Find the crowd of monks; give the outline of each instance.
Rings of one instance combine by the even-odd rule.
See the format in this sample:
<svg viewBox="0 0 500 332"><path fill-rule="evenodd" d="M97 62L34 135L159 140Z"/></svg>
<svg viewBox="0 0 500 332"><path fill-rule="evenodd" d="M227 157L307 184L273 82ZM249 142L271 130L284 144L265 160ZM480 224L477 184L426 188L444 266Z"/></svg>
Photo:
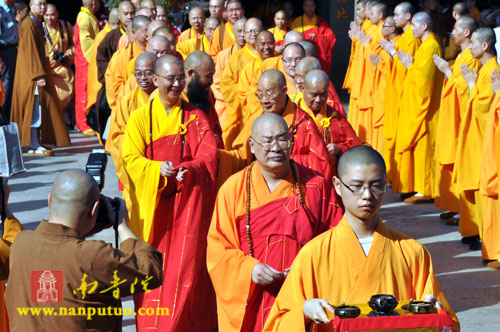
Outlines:
<svg viewBox="0 0 500 332"><path fill-rule="evenodd" d="M165 9L152 0L124 1L110 11L106 25L100 30L96 16L99 0L83 0L74 28L57 18L57 9L43 0L31 0L30 18L20 25L20 45L26 48L17 66L32 54L39 54L38 67L21 68L24 90L15 87L11 119L19 124L21 143L41 155L53 154L44 144L63 146L70 144L63 116L74 90L76 127L85 135L97 135L113 159L120 187L129 212L130 227L139 238L150 243L163 254L163 286L133 297L136 308L169 308L170 316L136 316L137 331L275 331L330 330L325 310L333 310L332 304L366 302L374 293L391 293L400 300L427 299L450 314L455 332L460 330L458 321L435 276L429 253L422 245L379 222L378 213L388 186L410 204L433 200L448 225L458 225L464 243L474 250L481 250L487 267L500 268L500 210L498 174L500 170L500 69L495 56L495 35L491 28L481 27L462 2L454 5L452 43L434 30L440 24L426 10L417 13L409 2L397 4L392 17L385 2L358 0L356 20L350 24L351 54L343 87L351 94L347 113L329 77L336 36L325 20L317 15L315 0L303 0L304 14L293 19L289 2L269 1L258 8L253 17L247 17L241 0L209 0L209 19L200 6L189 9L190 28L180 32L168 22ZM450 60L441 56L454 44L458 51ZM436 2L424 0L424 9Z"/></svg>

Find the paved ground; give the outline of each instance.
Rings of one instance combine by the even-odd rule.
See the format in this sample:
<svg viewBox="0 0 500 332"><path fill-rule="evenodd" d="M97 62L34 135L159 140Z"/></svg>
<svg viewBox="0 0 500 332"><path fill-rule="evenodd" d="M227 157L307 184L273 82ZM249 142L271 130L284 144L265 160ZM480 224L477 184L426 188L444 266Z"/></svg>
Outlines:
<svg viewBox="0 0 500 332"><path fill-rule="evenodd" d="M484 267L479 252L470 252L467 246L461 244L457 228L444 225L438 216L441 211L430 204L415 205L411 206L402 203L396 195L388 194L381 213L384 221L389 225L417 239L424 244L432 254L434 265L439 281L462 324L462 331L487 332L495 332L500 331L498 320L500 316L500 271L493 271ZM61 171L72 168L84 169L89 152L100 147L96 138L89 138L77 133L70 133L74 147L57 150L54 157L36 157L24 155L27 172L13 177L9 182L12 191L10 201L14 213L27 229L34 229L42 218L48 218L47 196L56 175ZM113 162L109 156L104 194L110 196L119 196ZM124 317L124 331L129 332L135 331L133 317ZM114 242L114 234L108 230L94 237L110 242ZM123 303L128 307L133 307L132 301L129 299Z"/></svg>

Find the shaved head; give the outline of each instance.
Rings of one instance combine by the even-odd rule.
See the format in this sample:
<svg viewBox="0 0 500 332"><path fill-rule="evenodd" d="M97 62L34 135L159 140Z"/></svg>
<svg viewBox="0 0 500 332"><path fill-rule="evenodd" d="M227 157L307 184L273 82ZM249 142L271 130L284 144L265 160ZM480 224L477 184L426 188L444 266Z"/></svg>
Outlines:
<svg viewBox="0 0 500 332"><path fill-rule="evenodd" d="M281 115L285 108L288 99L287 92L287 83L284 74L279 71L274 69L271 69L266 71L260 76L257 87L257 93L256 95L264 112L267 113L275 113Z"/></svg>
<svg viewBox="0 0 500 332"><path fill-rule="evenodd" d="M168 39L170 44L170 54L174 55L175 53L176 55L176 37L172 30L170 28L166 27L161 27L156 30L153 34L153 36L162 36Z"/></svg>
<svg viewBox="0 0 500 332"><path fill-rule="evenodd" d="M281 71L273 69L269 69L264 72L260 77L258 83L259 87L261 84L263 87L272 88L276 87L279 88L285 87L287 85L285 76L284 75Z"/></svg>
<svg viewBox="0 0 500 332"><path fill-rule="evenodd" d="M135 67L137 68L138 66L147 65L153 70L154 68L154 64L155 64L157 60L157 56L153 53L149 52L144 52L138 56L135 61Z"/></svg>
<svg viewBox="0 0 500 332"><path fill-rule="evenodd" d="M160 28L165 27L166 27L166 25L163 21L159 20L152 20L148 27L148 35L150 36L154 36L155 31Z"/></svg>
<svg viewBox="0 0 500 332"><path fill-rule="evenodd" d="M135 8L133 4L128 1L124 1L119 4L118 8L118 12L119 20L122 26L126 28L129 26L135 15Z"/></svg>
<svg viewBox="0 0 500 332"><path fill-rule="evenodd" d="M298 43L304 48L306 57L317 57L317 49L315 45L311 42L307 40L305 40Z"/></svg>
<svg viewBox="0 0 500 332"><path fill-rule="evenodd" d="M317 58L308 56L302 59L297 63L295 71L295 78L294 76L295 83L297 87L300 91L304 91L304 85L305 75L312 70L319 69L321 69L321 65L319 60Z"/></svg>
<svg viewBox="0 0 500 332"><path fill-rule="evenodd" d="M150 52L154 54L158 57L165 55L170 53L171 46L169 40L165 37L157 35L158 36L154 36L149 40L147 48L148 52Z"/></svg>
<svg viewBox="0 0 500 332"><path fill-rule="evenodd" d="M475 18L469 15L464 15L459 17L456 23L457 24L464 29L470 31L470 35L475 32L479 28L479 24Z"/></svg>
<svg viewBox="0 0 500 332"><path fill-rule="evenodd" d="M414 7L411 3L407 2L402 2L395 7L400 9L403 14L407 14L408 12L411 16L412 15L416 12L415 11Z"/></svg>
<svg viewBox="0 0 500 332"><path fill-rule="evenodd" d="M330 83L330 80L327 74L321 70L315 69L310 71L305 75L303 87L303 101L312 112L317 113L324 109L327 103Z"/></svg>
<svg viewBox="0 0 500 332"><path fill-rule="evenodd" d="M294 30L290 30L292 31L287 32L284 39L284 45L287 45L293 42L298 43L305 40L304 36L299 32Z"/></svg>
<svg viewBox="0 0 500 332"><path fill-rule="evenodd" d="M79 234L83 236L88 233L94 224L82 224L82 220L88 223L88 214L100 197L100 191L97 183L89 174L81 170L73 169L62 172L58 175L53 183L52 190L49 197L50 214L49 221L54 221L77 230Z"/></svg>
<svg viewBox="0 0 500 332"><path fill-rule="evenodd" d="M262 60L263 59L269 58L274 56L274 51L275 43L274 36L271 32L267 30L262 30L257 36L256 48Z"/></svg>
<svg viewBox="0 0 500 332"><path fill-rule="evenodd" d="M462 16L466 14L467 14L467 9L464 3L462 2L457 2L453 7L453 12L455 12L458 16Z"/></svg>
<svg viewBox="0 0 500 332"><path fill-rule="evenodd" d="M426 24L427 26L427 31L433 32L433 21L431 16L426 12L417 12L413 17L413 22L416 22L420 24Z"/></svg>
<svg viewBox="0 0 500 332"><path fill-rule="evenodd" d="M108 24L113 27L114 27L119 23L118 10L117 8L113 8L109 13Z"/></svg>
<svg viewBox="0 0 500 332"><path fill-rule="evenodd" d="M180 59L175 56L171 55L164 55L157 59L155 66L155 70L154 71L156 75L165 75L166 67L171 66L179 66L183 68L184 69L183 63L182 63Z"/></svg>
<svg viewBox="0 0 500 332"><path fill-rule="evenodd" d="M494 46L496 41L495 33L494 33L493 29L489 28L480 28L474 32L475 37L480 43L484 43L488 44L489 50L486 52L493 54L494 54L495 50Z"/></svg>
<svg viewBox="0 0 500 332"><path fill-rule="evenodd" d="M134 19L132 21L132 29L137 30L144 29L142 28L147 28L151 21L150 18L147 17L142 15L141 15L134 17Z"/></svg>
<svg viewBox="0 0 500 332"><path fill-rule="evenodd" d="M245 39L248 44L253 48L255 48L255 46L257 38L258 33L262 31L263 29L263 25L261 20L256 18L251 18L246 21L244 29L245 29Z"/></svg>
<svg viewBox="0 0 500 332"><path fill-rule="evenodd" d="M377 151L370 147L361 145L352 148L343 153L338 162L338 176L341 178L346 174L351 167L356 166L362 166L375 165L380 168L381 173L386 174L386 169L385 162L382 156Z"/></svg>
<svg viewBox="0 0 500 332"><path fill-rule="evenodd" d="M213 63L213 60L211 56L203 51L194 51L185 59L184 64L185 69L187 72L190 68L196 70L201 66L206 63Z"/></svg>
<svg viewBox="0 0 500 332"><path fill-rule="evenodd" d="M236 41L236 42L240 47L244 47L245 43L246 43L245 38L245 32L244 34L245 28L245 24L247 20L247 18L243 17L234 23L233 28L234 33Z"/></svg>
<svg viewBox="0 0 500 332"><path fill-rule="evenodd" d="M256 138L262 136L262 132L266 130L265 128L265 124L273 124L279 126L279 129L282 131L288 132L288 126L286 122L282 116L272 113L265 113L257 118L252 125L252 129L251 133L252 137Z"/></svg>
<svg viewBox="0 0 500 332"><path fill-rule="evenodd" d="M147 8L142 8L138 10L137 9L136 14L135 12L136 17L140 15L143 16L147 17L151 20L154 19L155 16L153 11L151 9Z"/></svg>

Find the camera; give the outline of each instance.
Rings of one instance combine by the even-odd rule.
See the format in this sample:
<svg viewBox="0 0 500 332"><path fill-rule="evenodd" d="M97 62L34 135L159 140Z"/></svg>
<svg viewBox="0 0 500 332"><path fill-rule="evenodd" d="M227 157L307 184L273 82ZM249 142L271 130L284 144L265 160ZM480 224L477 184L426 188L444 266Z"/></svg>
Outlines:
<svg viewBox="0 0 500 332"><path fill-rule="evenodd" d="M118 220L117 216L119 212L121 202L118 198L112 199L101 194L99 202L99 208L97 217L96 222L93 228L86 236L94 235L107 228L112 227L116 230L118 226L117 224ZM109 213L108 208L105 203L104 199L108 199L114 212L111 220L109 217Z"/></svg>
<svg viewBox="0 0 500 332"><path fill-rule="evenodd" d="M62 52L55 52L53 56L53 60L54 60L61 63L65 62L64 53Z"/></svg>

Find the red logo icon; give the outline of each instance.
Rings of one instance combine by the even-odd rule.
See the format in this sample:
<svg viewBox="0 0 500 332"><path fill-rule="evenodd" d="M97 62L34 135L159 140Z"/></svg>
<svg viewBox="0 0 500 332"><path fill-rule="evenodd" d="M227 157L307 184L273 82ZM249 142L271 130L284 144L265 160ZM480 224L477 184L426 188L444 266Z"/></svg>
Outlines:
<svg viewBox="0 0 500 332"><path fill-rule="evenodd" d="M39 271L31 271L31 303L55 303L63 301L63 271L53 270L43 270Z"/></svg>

